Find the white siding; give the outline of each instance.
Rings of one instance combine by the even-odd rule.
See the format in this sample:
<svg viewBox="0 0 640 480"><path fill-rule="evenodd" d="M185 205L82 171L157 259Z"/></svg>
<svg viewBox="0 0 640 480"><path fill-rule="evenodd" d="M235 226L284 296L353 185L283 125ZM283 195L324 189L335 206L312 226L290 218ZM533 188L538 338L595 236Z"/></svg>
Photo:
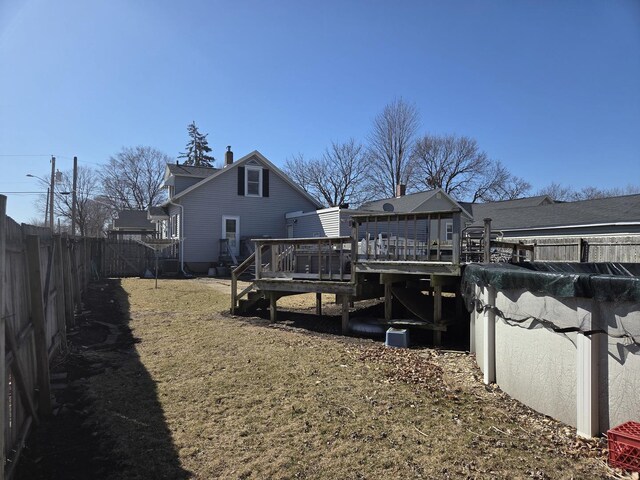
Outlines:
<svg viewBox="0 0 640 480"><path fill-rule="evenodd" d="M308 212L295 216L291 215L287 220L287 225L293 225L293 237L298 238L329 237L346 236L351 236L351 215L358 212L332 207L331 208L323 209L312 212Z"/></svg>

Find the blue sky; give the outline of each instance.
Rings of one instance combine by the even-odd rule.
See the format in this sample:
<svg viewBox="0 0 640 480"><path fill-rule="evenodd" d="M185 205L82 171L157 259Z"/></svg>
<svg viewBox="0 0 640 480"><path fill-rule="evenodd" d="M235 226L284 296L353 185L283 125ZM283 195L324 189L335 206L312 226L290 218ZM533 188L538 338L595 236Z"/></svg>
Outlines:
<svg viewBox="0 0 640 480"><path fill-rule="evenodd" d="M375 115L396 96L415 103L421 113L422 133L453 133L475 137L489 156L501 161L515 174L528 180L537 189L555 181L579 188L590 185L608 188L640 183L640 1L624 1L305 1L262 1L0 0L0 191L32 191L40 189L26 174L48 175L50 154L56 154L59 170L69 169L76 154L80 165L96 167L125 146L150 145L174 157L185 148L187 124L193 121L207 134L217 159L222 159L226 144L232 146L237 158L257 148L278 166L297 151L313 158L333 140L365 139ZM19 222L41 215L32 207L34 196L8 194L8 213Z"/></svg>

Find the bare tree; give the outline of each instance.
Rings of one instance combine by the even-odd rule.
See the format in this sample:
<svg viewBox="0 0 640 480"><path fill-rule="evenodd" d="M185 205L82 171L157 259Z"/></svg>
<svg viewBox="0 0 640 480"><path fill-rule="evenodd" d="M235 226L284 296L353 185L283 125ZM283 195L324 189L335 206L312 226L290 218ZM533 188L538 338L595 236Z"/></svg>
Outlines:
<svg viewBox="0 0 640 480"><path fill-rule="evenodd" d="M171 157L151 147L143 146L137 146L122 149L119 153L111 157L107 163L100 171L100 177L102 184L102 192L108 203L116 209L146 209L152 205L156 205L165 200L167 194L162 187L164 173L167 163L173 162Z"/></svg>
<svg viewBox="0 0 640 480"><path fill-rule="evenodd" d="M491 201L518 198L526 194L530 188L528 182L511 174L502 163L492 160L479 147L476 140L465 136L446 135L442 136L427 134L418 140L413 151L413 157L415 164L416 182L427 188L441 188L459 200L484 201Z"/></svg>
<svg viewBox="0 0 640 480"><path fill-rule="evenodd" d="M529 194L531 187L530 183L525 180L510 173L502 163L498 161L491 161L487 169L482 174L478 176L474 191L471 197L471 202L485 202L507 200L511 200L524 197Z"/></svg>
<svg viewBox="0 0 640 480"><path fill-rule="evenodd" d="M285 161L284 170L287 175L298 185L303 189L314 196L317 196L313 189L310 174L310 170L309 165L313 160L305 160L304 154L299 152L299 153L293 155Z"/></svg>
<svg viewBox="0 0 640 480"><path fill-rule="evenodd" d="M299 154L286 162L285 169L289 176L311 194L320 199L328 206L337 206L345 204L360 204L364 199L364 192L363 185L366 178L367 166L365 162L364 147L353 139L343 142L332 142L331 146L326 148L321 158L307 161Z"/></svg>
<svg viewBox="0 0 640 480"><path fill-rule="evenodd" d="M576 201L594 199L635 194L640 193L640 185L628 185L623 188L619 187L607 188L603 189L598 187L588 186L578 190L570 186L565 186L554 182L549 185L541 189L536 193L539 195L548 195L556 201Z"/></svg>
<svg viewBox="0 0 640 480"><path fill-rule="evenodd" d="M78 170L76 190L76 222L81 236L100 236L104 231L108 220L111 216L113 210L107 205L96 198L100 191L100 179L94 170L87 167L79 166ZM62 175L62 179L57 185L55 208L56 215L65 219L70 225L72 216L73 186L73 171L64 171Z"/></svg>
<svg viewBox="0 0 640 480"><path fill-rule="evenodd" d="M372 196L394 196L397 184L406 184L410 189L413 165L411 153L413 147L415 135L419 125L419 114L415 105L406 102L401 98L391 102L375 117L372 130L368 138L369 143L368 154L370 158L369 171L369 179Z"/></svg>

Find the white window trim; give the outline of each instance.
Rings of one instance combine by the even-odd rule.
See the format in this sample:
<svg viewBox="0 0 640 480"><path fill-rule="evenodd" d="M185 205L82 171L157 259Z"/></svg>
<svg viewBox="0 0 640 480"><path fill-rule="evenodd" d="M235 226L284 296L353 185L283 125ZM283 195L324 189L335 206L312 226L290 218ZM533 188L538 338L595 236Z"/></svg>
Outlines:
<svg viewBox="0 0 640 480"><path fill-rule="evenodd" d="M445 241L450 242L454 241L453 240L453 222L446 222L445 225Z"/></svg>
<svg viewBox="0 0 640 480"><path fill-rule="evenodd" d="M245 174L245 196L256 197L263 197L263 168L258 166L248 166L248 165L244 168L246 169ZM250 194L248 186L249 184L249 171L259 171L258 188L258 194Z"/></svg>
<svg viewBox="0 0 640 480"><path fill-rule="evenodd" d="M223 215L222 217L221 234L222 232L221 238L226 240L226 220L235 220L236 224L236 252L233 252L237 255L240 251L240 217L232 215Z"/></svg>

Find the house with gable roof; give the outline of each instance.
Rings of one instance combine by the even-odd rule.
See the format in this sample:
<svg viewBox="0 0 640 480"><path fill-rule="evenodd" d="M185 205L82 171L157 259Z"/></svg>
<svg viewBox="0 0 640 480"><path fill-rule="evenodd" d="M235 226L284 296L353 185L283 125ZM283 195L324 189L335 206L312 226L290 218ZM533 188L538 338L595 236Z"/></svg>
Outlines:
<svg viewBox="0 0 640 480"><path fill-rule="evenodd" d="M347 210L336 207L315 212L295 212L287 215L288 230L294 232L296 237L323 236L337 230L335 226L340 224L340 235L349 235L350 215L362 215L368 212L385 213L411 213L460 211L462 232L481 231L485 218L490 218L492 230L496 236L505 240L536 244L536 259L548 261L607 261L640 262L640 195L631 195L566 202L557 202L547 195L483 203L458 202L440 188L404 195L400 187L397 196L363 203L357 210ZM443 245L450 245L453 238L453 220L446 220L439 228L434 221L421 232L422 236ZM388 234L395 234L392 224Z"/></svg>
<svg viewBox="0 0 640 480"><path fill-rule="evenodd" d="M315 210L321 207L318 201L296 184L283 172L259 152L254 151L233 162L233 151L228 147L223 168L199 167L168 163L165 173L164 184L168 191L168 199L162 206L149 209L148 218L157 224L162 238L181 239L176 254L186 269L195 272L204 272L223 257L238 260L249 255L253 246L249 239L270 237L277 238L285 237L287 232L285 214L293 210Z"/></svg>

